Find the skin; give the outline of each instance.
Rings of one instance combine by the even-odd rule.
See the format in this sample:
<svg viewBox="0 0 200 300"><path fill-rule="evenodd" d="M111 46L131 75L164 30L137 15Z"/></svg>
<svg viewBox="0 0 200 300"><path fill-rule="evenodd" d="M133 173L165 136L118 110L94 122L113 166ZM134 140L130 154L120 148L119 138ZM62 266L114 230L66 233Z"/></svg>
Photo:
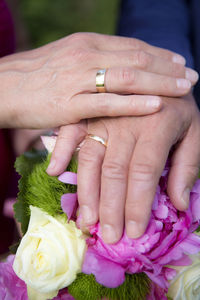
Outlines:
<svg viewBox="0 0 200 300"><path fill-rule="evenodd" d="M79 199L86 226L93 223L100 217L103 230L103 236L106 242L115 242L120 238L125 217L128 236L136 237L144 231L159 175L164 165L169 149L176 142L171 136L171 131L175 132L175 128L186 128L185 123L189 124L189 108L185 114L176 115L169 125L169 129L166 124L170 119L166 103L171 102L161 97L181 97L187 94L198 79L197 73L185 67L185 60L181 56L166 50L151 46L141 41L134 39L86 33L78 33L34 50L5 57L0 60L1 99L0 104L0 127L31 128L48 128L61 126L59 137L47 172L52 175L57 175L66 167L76 146L83 140L88 132L92 132L105 138L110 146L106 149L98 143L87 139L79 154L78 187ZM135 155L141 154L141 163L135 173L151 175L150 162L146 161L145 151L147 143L152 153L153 160L153 149L161 152L159 162L152 161L152 168L157 170L156 176L150 176L154 184L149 184L149 190L138 198L137 185L134 180ZM107 68L105 83L107 93L101 94L96 94L95 77L97 70ZM139 198L145 207L142 217L135 208ZM180 103L175 111L179 112L178 107L188 107L176 98L171 101L175 107L176 100ZM157 131L161 134L160 145L156 144ZM167 132L167 138L162 138L162 132ZM173 121L177 122L177 127L172 128ZM129 229L129 220L134 221ZM148 131L148 142L144 139ZM132 195L131 185L135 187ZM118 161L112 162L111 156ZM146 166L146 170L142 170L142 165ZM97 119L89 121L90 117ZM181 137L177 134L177 140ZM118 191L116 198L116 187ZM168 141L167 145L163 142ZM93 168L96 170L94 175Z"/></svg>
<svg viewBox="0 0 200 300"><path fill-rule="evenodd" d="M167 190L171 200L177 209L184 210L189 206L189 193L197 177L200 160L200 115L192 95L181 98L163 98L164 106L158 113L147 116L135 117L100 118L62 127L54 150L53 157L57 162L55 169L57 174L63 171L63 166L67 165L72 153L80 140L83 140L88 132L104 138L108 143L107 148L92 139L86 139L79 153L78 182L78 197L85 226L95 223L99 217L101 224L104 241L108 243L116 243L120 238L125 224L127 235L132 238L137 238L144 233L148 222L157 184L172 146L174 150L171 155L171 167L169 175Z"/></svg>
<svg viewBox="0 0 200 300"><path fill-rule="evenodd" d="M37 49L5 57L0 59L0 79L1 83L0 90L1 97L0 106L0 128L49 128L78 122L83 119L95 117L138 115L150 114L159 110L162 105L160 97L152 96L146 97L138 95L132 95L132 93L154 95L182 96L190 90L192 83L196 82L197 76L196 72L184 67L185 61L181 56L169 51L154 47L135 39L126 38L86 33L77 33ZM96 94L95 77L97 70L107 68L106 77L106 87L108 94ZM132 87L130 84L133 78L137 84Z"/></svg>

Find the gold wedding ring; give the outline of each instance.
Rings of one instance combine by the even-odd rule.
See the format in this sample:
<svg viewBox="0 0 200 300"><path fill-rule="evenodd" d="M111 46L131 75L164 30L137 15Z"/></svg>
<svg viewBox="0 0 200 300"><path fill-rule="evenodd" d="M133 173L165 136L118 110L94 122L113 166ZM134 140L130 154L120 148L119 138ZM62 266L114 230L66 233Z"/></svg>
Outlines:
<svg viewBox="0 0 200 300"><path fill-rule="evenodd" d="M92 134L88 134L86 137L87 140L87 138L92 139L100 143L104 146L107 147L107 141L106 141L102 138L98 136Z"/></svg>
<svg viewBox="0 0 200 300"><path fill-rule="evenodd" d="M100 69L102 70L98 70L96 74L96 86L97 92L101 93L105 93L106 92L105 85L105 79L106 69Z"/></svg>

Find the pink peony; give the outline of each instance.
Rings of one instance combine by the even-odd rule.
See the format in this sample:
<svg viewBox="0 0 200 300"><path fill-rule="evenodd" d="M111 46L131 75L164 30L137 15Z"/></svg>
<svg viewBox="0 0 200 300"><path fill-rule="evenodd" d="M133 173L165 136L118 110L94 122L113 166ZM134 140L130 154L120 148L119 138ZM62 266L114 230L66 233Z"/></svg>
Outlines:
<svg viewBox="0 0 200 300"><path fill-rule="evenodd" d="M19 278L17 276L13 270L13 267L12 267L15 255L11 255L7 258L6 262L1 262L0 265L0 299L3 300L28 300L26 284Z"/></svg>
<svg viewBox="0 0 200 300"><path fill-rule="evenodd" d="M193 233L199 225L200 215L200 180L197 181L190 195L190 205L186 212L177 211L171 203L166 191L167 174L169 170L165 169L162 175L156 194L153 205L151 218L145 234L141 238L135 239L129 239L125 232L120 241L113 245L105 244L101 237L100 225L98 224L90 228L91 237L87 240L88 246L82 271L87 274L94 274L98 283L108 287L113 288L123 283L126 273L133 274L131 273L145 272L152 281L166 291L168 287L168 280L175 276L175 271L164 265L187 265L191 263L190 259L186 256L189 254L194 254L200 251L200 237Z"/></svg>
<svg viewBox="0 0 200 300"><path fill-rule="evenodd" d="M20 279L15 273L12 266L14 261L15 255L11 255L7 258L6 262L1 262L0 265L0 299L3 300L28 300L27 288L25 282ZM57 296L58 297L53 298L53 300L74 300L74 298L69 294L67 288L60 290Z"/></svg>
<svg viewBox="0 0 200 300"><path fill-rule="evenodd" d="M160 287L154 283L152 281L151 287L151 291L149 295L147 296L147 300L168 300L167 296L166 295L166 290Z"/></svg>

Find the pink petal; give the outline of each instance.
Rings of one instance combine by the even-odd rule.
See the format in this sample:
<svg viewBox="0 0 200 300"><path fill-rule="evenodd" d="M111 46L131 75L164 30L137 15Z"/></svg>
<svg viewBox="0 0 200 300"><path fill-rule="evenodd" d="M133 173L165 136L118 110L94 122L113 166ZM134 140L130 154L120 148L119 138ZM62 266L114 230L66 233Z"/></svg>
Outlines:
<svg viewBox="0 0 200 300"><path fill-rule="evenodd" d="M69 220L70 220L72 216L75 209L76 207L77 209L77 193L66 193L68 194L64 194L61 198L61 207L64 213L67 215L68 219Z"/></svg>
<svg viewBox="0 0 200 300"><path fill-rule="evenodd" d="M58 180L64 183L69 184L77 185L77 174L72 172L65 172L61 174L58 178Z"/></svg>
<svg viewBox="0 0 200 300"><path fill-rule="evenodd" d="M156 212L154 212L157 218L162 219L166 219L168 216L168 207L165 205L160 204L160 206L159 204L157 210L154 211Z"/></svg>
<svg viewBox="0 0 200 300"><path fill-rule="evenodd" d="M192 262L192 261L189 256L188 256L184 254L179 260L174 260L170 261L170 265L175 266L187 266L193 263Z"/></svg>
<svg viewBox="0 0 200 300"><path fill-rule="evenodd" d="M3 210L3 214L8 217L12 218L14 217L14 213L13 206L15 204L16 200L16 198L7 198L4 204Z"/></svg>
<svg viewBox="0 0 200 300"><path fill-rule="evenodd" d="M199 252L200 250L200 237L194 234L189 234L187 238L185 238L185 240L180 243L180 247L185 253L190 254L195 254Z"/></svg>
<svg viewBox="0 0 200 300"><path fill-rule="evenodd" d="M95 253L92 249L88 249L86 253L85 258L83 265L82 272L86 273L87 274L94 274L96 281L100 284L110 288L115 288L122 284L124 282L125 278L125 270L120 265L109 260Z"/></svg>
<svg viewBox="0 0 200 300"><path fill-rule="evenodd" d="M191 193L191 208L193 217L193 221L199 221L200 219L200 198L199 194L193 193Z"/></svg>
<svg viewBox="0 0 200 300"><path fill-rule="evenodd" d="M191 192L193 192L199 194L200 194L200 179L198 179L193 187Z"/></svg>

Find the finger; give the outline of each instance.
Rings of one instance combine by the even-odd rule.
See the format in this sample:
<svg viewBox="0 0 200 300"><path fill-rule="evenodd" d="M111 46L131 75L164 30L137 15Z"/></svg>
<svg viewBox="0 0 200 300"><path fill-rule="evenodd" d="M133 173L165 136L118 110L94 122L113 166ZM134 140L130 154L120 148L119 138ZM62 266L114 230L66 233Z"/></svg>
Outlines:
<svg viewBox="0 0 200 300"><path fill-rule="evenodd" d="M129 163L131 158L134 145L134 139L127 130L124 131L119 129L115 134L109 134L109 138L108 145L105 156L102 168L101 183L100 206L100 220L102 231L103 238L106 243L116 243L121 237L123 232L124 226L124 211L126 195L127 186L127 182Z"/></svg>
<svg viewBox="0 0 200 300"><path fill-rule="evenodd" d="M158 137L156 132L151 140L144 139L137 142L132 159L129 170L128 187L128 191L127 195L125 212L126 228L127 235L132 238L137 238L143 234L148 224L152 205L155 195L157 185L168 156L169 149L171 144L166 138Z"/></svg>
<svg viewBox="0 0 200 300"><path fill-rule="evenodd" d="M160 110L162 106L162 99L157 96L142 96L134 95L124 96L113 94L98 93L100 94L80 94L73 97L70 102L67 106L67 119L68 123L76 123L83 119L90 118L101 117L130 116L137 116L151 114Z"/></svg>
<svg viewBox="0 0 200 300"><path fill-rule="evenodd" d="M98 34L100 35L95 35L96 42L99 49L111 51L130 50L142 50L154 55L157 56L161 57L165 59L170 60L176 63L182 64L184 65L186 61L184 57L174 52L161 48L153 46L147 43L137 39L124 37L117 36L113 36ZM92 34L91 37L92 39Z"/></svg>
<svg viewBox="0 0 200 300"><path fill-rule="evenodd" d="M171 201L177 209L182 210L186 210L189 204L189 200L190 192L198 176L200 163L200 138L199 125L195 130L191 130L191 133L188 133L186 136L176 149L174 153L172 158L170 171L168 181L168 185L167 190Z"/></svg>
<svg viewBox="0 0 200 300"><path fill-rule="evenodd" d="M68 165L77 146L84 138L86 134L86 132L83 127L82 123L78 124L75 124L63 126L60 128L55 147L51 157L50 163L47 169L47 173L52 176L56 176L60 174L65 171Z"/></svg>
<svg viewBox="0 0 200 300"><path fill-rule="evenodd" d="M186 94L190 91L191 87L191 83L189 80L182 78L174 78L167 76L151 73L136 69L132 68L111 68L107 70L105 78L105 85L107 92L112 93L131 94L136 93L134 94L139 94L158 95L174 97L182 96Z"/></svg>
<svg viewBox="0 0 200 300"><path fill-rule="evenodd" d="M192 82L192 83L196 83L198 79L198 73L190 68L185 68L184 66L151 54L142 50L130 50L128 51L99 51L98 55L100 56L100 67L107 68L115 67L119 66L126 67L132 67L154 73L171 76L172 77L177 77L186 78Z"/></svg>
<svg viewBox="0 0 200 300"><path fill-rule="evenodd" d="M100 186L101 168L103 159L105 152L105 146L91 139L86 139L85 144L81 147L78 158L78 199L80 207L81 214L83 219L83 224L85 226L94 224L98 221L99 215L99 206ZM106 140L106 137L101 134L100 136Z"/></svg>

